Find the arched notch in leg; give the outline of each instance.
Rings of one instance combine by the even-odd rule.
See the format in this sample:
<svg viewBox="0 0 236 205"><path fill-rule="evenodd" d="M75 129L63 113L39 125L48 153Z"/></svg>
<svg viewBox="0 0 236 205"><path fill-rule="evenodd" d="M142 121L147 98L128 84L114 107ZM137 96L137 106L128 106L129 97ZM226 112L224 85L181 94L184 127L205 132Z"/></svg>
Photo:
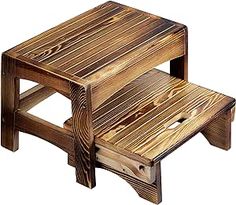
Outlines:
<svg viewBox="0 0 236 205"><path fill-rule="evenodd" d="M135 191L137 192L140 197L154 203L159 204L162 200L161 181L161 170L160 161L159 163L155 165L156 171L156 180L153 184L149 184L140 180L130 176L124 173L118 171L104 164L97 162L96 165L98 167L109 171L119 176L132 186ZM74 166L76 165L74 156L71 154L69 154L68 157L68 164L72 166Z"/></svg>
<svg viewBox="0 0 236 205"><path fill-rule="evenodd" d="M161 181L161 171L160 162L156 165L156 171L157 169L156 176L156 180L153 184L149 184L132 177L123 173L117 171L105 165L101 164L98 165L98 167L105 169L112 172L116 174L128 182L138 194L140 197L151 202L158 204L162 201Z"/></svg>
<svg viewBox="0 0 236 205"><path fill-rule="evenodd" d="M154 203L158 204L162 201L162 197L161 178L161 171L160 162L156 165L156 180L153 184L149 184L139 181L132 179L126 179L127 182L133 187L140 197Z"/></svg>
<svg viewBox="0 0 236 205"><path fill-rule="evenodd" d="M222 114L212 122L208 125L206 126L202 132L203 136L204 135L211 145L212 145L225 150L229 150L231 147L231 122L233 118L233 113L231 109Z"/></svg>

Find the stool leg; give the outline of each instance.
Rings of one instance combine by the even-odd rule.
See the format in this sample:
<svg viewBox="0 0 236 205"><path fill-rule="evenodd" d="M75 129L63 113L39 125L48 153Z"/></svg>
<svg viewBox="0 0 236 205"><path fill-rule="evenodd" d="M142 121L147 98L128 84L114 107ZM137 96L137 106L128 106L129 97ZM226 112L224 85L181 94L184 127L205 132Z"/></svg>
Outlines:
<svg viewBox="0 0 236 205"><path fill-rule="evenodd" d="M170 61L170 75L171 75L178 78L188 81L188 31L186 26L185 31L185 46L184 44L185 55L178 58L174 59Z"/></svg>
<svg viewBox="0 0 236 205"><path fill-rule="evenodd" d="M16 65L15 60L4 54L2 56L2 66L1 87L1 95L2 99L1 103L1 117L2 121L1 128L1 145L6 148L12 151L14 151L18 150L19 144L19 133L16 129L15 124L15 111L17 110L19 103L19 80L16 76Z"/></svg>
<svg viewBox="0 0 236 205"><path fill-rule="evenodd" d="M202 132L203 136L204 135L211 145L212 145L225 150L229 150L231 146L231 126L232 114L231 110L228 110L208 125L204 129Z"/></svg>
<svg viewBox="0 0 236 205"><path fill-rule="evenodd" d="M158 204L162 201L162 197L161 178L161 168L160 161L156 166L156 180L153 184L149 184L132 177L128 175L115 170L112 168L108 166L97 162L97 167L110 171L115 174L116 174L122 178L133 187L133 189L137 192L140 197L151 202ZM68 163L69 165L74 167L75 165L75 159L73 155L72 154L68 154Z"/></svg>
<svg viewBox="0 0 236 205"><path fill-rule="evenodd" d="M72 109L72 126L74 137L74 146L75 160L76 176L77 182L87 187L92 188L95 186L95 145L92 126L92 117L91 92L90 87L85 87L77 85L78 84L71 83L70 87L71 91Z"/></svg>
<svg viewBox="0 0 236 205"><path fill-rule="evenodd" d="M126 177L126 181L133 187L140 197L154 203L158 204L162 201L162 197L161 180L161 170L160 161L156 166L157 168L156 179L155 183L151 184L148 184L139 180L128 177Z"/></svg>
<svg viewBox="0 0 236 205"><path fill-rule="evenodd" d="M155 183L151 184L146 183L130 176L123 173L117 171L105 165L99 164L98 167L105 169L112 172L116 174L122 178L133 187L133 189L137 192L140 197L151 202L158 204L162 201L161 181L161 172L160 161L156 166L156 171L157 169L156 175L156 179Z"/></svg>

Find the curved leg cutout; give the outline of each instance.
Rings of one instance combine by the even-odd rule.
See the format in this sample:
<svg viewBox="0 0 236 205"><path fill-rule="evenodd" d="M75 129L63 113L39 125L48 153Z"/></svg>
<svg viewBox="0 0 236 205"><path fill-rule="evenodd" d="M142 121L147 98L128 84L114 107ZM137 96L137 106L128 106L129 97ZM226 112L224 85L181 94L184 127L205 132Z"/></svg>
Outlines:
<svg viewBox="0 0 236 205"><path fill-rule="evenodd" d="M222 114L216 119L208 125L205 128L202 132L203 136L204 135L211 145L212 145L225 150L229 150L231 146L231 128L232 112L233 111L229 110Z"/></svg>
<svg viewBox="0 0 236 205"><path fill-rule="evenodd" d="M152 184L149 184L141 181L123 173L117 171L107 166L103 165L99 165L99 167L105 169L114 173L121 177L123 179L132 186L135 191L137 192L140 197L154 203L158 204L162 201L161 184L161 172L160 163L156 165L157 170L156 177L156 182Z"/></svg>
<svg viewBox="0 0 236 205"><path fill-rule="evenodd" d="M158 204L160 203L162 199L161 186L161 171L160 162L156 165L156 180L153 184L149 184L139 180L126 174L120 172L115 170L112 168L103 164L99 163L96 164L96 167L104 169L112 172L113 173L118 175L119 176L132 186L135 191L137 192L140 197L145 199L151 202ZM68 155L68 164L72 166L75 166L74 158L72 155Z"/></svg>

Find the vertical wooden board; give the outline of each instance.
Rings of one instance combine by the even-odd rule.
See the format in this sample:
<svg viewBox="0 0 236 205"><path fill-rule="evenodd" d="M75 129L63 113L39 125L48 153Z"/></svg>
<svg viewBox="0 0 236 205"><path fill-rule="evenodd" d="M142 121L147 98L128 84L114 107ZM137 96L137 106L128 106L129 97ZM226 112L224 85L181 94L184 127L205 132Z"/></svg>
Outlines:
<svg viewBox="0 0 236 205"><path fill-rule="evenodd" d="M177 58L170 61L170 75L171 75L178 78L188 81L188 30L186 26L184 30L185 35L184 46L184 53L186 53L182 56Z"/></svg>
<svg viewBox="0 0 236 205"><path fill-rule="evenodd" d="M15 74L16 72L16 64L15 59L14 59L10 57L3 53L2 58L1 79L1 113L1 121L2 119L1 128L1 145L6 148L12 151L14 151L18 150L19 144L19 139L18 132L15 128L15 111L17 110L19 103L19 79L17 79Z"/></svg>
<svg viewBox="0 0 236 205"><path fill-rule="evenodd" d="M83 87L73 83L70 83L71 94L72 106L72 128L75 140L75 144L74 148L75 154L75 158L76 174L77 182L87 187L92 188L95 186L95 145L92 127L91 96L91 91L90 86Z"/></svg>
<svg viewBox="0 0 236 205"><path fill-rule="evenodd" d="M231 109L221 115L216 119L205 127L202 133L204 135L211 145L212 145L225 150L229 150L231 147Z"/></svg>

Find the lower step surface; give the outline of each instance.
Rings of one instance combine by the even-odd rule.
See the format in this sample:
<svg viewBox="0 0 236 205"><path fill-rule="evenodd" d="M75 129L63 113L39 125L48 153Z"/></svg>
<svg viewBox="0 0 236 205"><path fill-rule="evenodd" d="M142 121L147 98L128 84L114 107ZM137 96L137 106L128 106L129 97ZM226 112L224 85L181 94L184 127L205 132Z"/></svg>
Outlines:
<svg viewBox="0 0 236 205"><path fill-rule="evenodd" d="M93 112L93 126L96 146L98 145L114 151L129 158L150 166L156 163L191 137L201 130L208 124L226 111L230 109L234 106L235 100L227 96L171 76L161 71L154 69L135 80L116 93ZM72 131L71 122L71 118L65 122L64 127L68 130Z"/></svg>

